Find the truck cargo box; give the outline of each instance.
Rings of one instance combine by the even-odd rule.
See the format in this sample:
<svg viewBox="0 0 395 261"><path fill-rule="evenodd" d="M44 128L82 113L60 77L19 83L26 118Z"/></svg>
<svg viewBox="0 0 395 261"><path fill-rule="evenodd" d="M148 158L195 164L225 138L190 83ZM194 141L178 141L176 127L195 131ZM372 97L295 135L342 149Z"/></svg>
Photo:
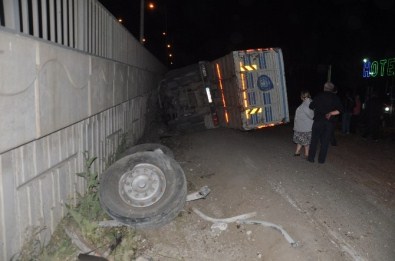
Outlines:
<svg viewBox="0 0 395 261"><path fill-rule="evenodd" d="M289 114L286 85L282 52L280 48L269 48L267 49L258 49L234 51L227 55L211 62L212 69L215 73L215 81L217 86L212 88L217 90L217 94L214 100L218 116L220 126L244 130L248 130L272 126L289 122Z"/></svg>

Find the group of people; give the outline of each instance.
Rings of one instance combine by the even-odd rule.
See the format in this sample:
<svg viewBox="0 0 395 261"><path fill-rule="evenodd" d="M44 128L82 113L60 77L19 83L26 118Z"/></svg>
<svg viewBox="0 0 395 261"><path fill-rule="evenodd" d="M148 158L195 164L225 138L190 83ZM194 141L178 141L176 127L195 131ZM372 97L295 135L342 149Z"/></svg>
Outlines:
<svg viewBox="0 0 395 261"><path fill-rule="evenodd" d="M305 156L309 162L314 162L316 156L318 145L320 145L318 160L319 163L324 163L326 159L328 148L333 137L335 125L333 121L335 116L340 114L343 110L342 104L335 92L335 88L334 83L328 82L324 84L324 91L320 93L312 100L309 91L302 91L301 94L302 104L297 109L295 115L293 140L296 144L295 156L300 156L302 147L304 147Z"/></svg>
<svg viewBox="0 0 395 261"><path fill-rule="evenodd" d="M348 91L343 102L338 98L337 91L333 83L327 81L324 85L323 92L320 93L312 100L309 92L305 90L301 92L300 98L302 102L295 112L293 141L296 143L296 150L293 156L300 156L302 148L304 147L304 154L309 162L314 162L315 160L319 144L318 163L325 163L329 146L330 145L336 146L336 141L334 132L338 121L337 116L342 114L342 133L346 135L351 132L355 134L361 112L361 102L358 95L352 97ZM369 136L374 140L378 139L380 121L381 105L377 96L373 93L371 97L366 103L365 113L366 123L366 127L362 134L365 138Z"/></svg>

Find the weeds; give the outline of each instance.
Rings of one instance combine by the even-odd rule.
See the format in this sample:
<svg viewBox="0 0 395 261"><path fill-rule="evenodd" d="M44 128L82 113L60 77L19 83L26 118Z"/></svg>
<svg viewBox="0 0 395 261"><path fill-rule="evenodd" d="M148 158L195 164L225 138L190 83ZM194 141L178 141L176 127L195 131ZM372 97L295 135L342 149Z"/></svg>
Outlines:
<svg viewBox="0 0 395 261"><path fill-rule="evenodd" d="M43 227L33 227L31 228L26 230L26 235L27 241L26 239L20 252L12 257L11 259L12 261L21 260L36 260L38 257L43 255L45 247L44 246L40 239L40 233L47 228Z"/></svg>
<svg viewBox="0 0 395 261"><path fill-rule="evenodd" d="M127 148L128 147L127 142L126 143L128 133L127 132L120 135L120 141L118 145L117 149L114 154L108 156L106 164L106 166L109 166L119 159L122 155L122 154Z"/></svg>
<svg viewBox="0 0 395 261"><path fill-rule="evenodd" d="M90 157L88 152L86 150L84 153L84 172L78 173L76 175L85 179L87 183L87 190L84 196L78 193L77 192L78 199L77 197L78 203L77 208L73 208L68 205L66 205L70 213L75 220L79 225L84 221L91 221L99 218L104 216L104 213L100 205L98 192L99 190L99 177L97 172L91 170L93 164L97 157Z"/></svg>
<svg viewBox="0 0 395 261"><path fill-rule="evenodd" d="M97 172L92 170L92 166L97 157L90 157L88 152L86 150L84 153L84 172L76 173L76 175L85 179L87 183L87 190L84 196L77 194L78 198L78 205L74 208L69 205L66 205L70 215L77 224L82 233L83 234L88 236L93 240L95 240L95 231L97 230L97 226L95 221L106 218L105 214L100 205L98 191L99 193L99 177Z"/></svg>

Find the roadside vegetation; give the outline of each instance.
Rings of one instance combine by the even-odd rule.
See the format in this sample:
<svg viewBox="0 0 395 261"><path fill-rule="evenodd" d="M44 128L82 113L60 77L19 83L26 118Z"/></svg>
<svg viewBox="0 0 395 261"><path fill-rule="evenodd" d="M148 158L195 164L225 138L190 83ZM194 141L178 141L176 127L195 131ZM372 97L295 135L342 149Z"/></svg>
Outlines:
<svg viewBox="0 0 395 261"><path fill-rule="evenodd" d="M110 260L131 260L135 259L138 242L138 238L134 229L130 227L124 226L105 227L99 225L100 221L110 219L102 209L100 204L98 195L100 183L98 173L92 170L92 166L97 158L89 156L88 152L84 152L85 161L84 172L76 174L85 179L87 187L87 192L83 195L78 194L77 205L67 204L66 206L68 213L58 225L51 237L50 241L46 245L41 232L48 228L41 228L37 227L32 229L27 234L26 240L20 252L11 259L23 261L32 260L48 261L59 260L66 261L71 260L75 261L79 257L90 255L100 256ZM111 164L117 159L113 158ZM115 155L120 155L118 150ZM121 150L126 146L122 145Z"/></svg>

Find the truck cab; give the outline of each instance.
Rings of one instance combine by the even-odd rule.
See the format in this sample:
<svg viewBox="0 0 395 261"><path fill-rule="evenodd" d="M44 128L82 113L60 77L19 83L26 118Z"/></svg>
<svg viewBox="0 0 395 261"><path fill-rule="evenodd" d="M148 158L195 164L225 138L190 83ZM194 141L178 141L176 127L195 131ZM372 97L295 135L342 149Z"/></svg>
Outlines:
<svg viewBox="0 0 395 261"><path fill-rule="evenodd" d="M169 71L161 82L159 89L159 104L162 111L162 117L166 124L172 129L180 130L201 129L208 129L218 127L218 120L213 99L211 81L212 77L210 67L210 63L202 60L201 62L177 69Z"/></svg>

